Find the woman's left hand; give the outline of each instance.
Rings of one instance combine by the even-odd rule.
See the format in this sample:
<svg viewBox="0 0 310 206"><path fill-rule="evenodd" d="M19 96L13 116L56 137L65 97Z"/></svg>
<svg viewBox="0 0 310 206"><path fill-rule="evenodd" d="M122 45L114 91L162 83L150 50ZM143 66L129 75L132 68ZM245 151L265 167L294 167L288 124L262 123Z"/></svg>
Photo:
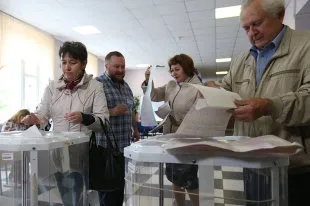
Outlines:
<svg viewBox="0 0 310 206"><path fill-rule="evenodd" d="M65 113L65 117L64 115L65 120L66 120L71 123L78 124L80 124L82 121L82 116L81 112L74 112L70 113Z"/></svg>

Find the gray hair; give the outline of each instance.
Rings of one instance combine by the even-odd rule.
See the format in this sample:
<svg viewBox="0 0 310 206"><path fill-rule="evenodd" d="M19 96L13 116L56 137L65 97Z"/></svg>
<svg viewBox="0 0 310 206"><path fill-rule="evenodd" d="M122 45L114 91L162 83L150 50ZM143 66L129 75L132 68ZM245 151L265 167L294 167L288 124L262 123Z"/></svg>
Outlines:
<svg viewBox="0 0 310 206"><path fill-rule="evenodd" d="M285 9L285 4L284 0L260 0L262 1L262 5L264 10L265 11L269 14L274 17L278 17L281 12ZM241 8L241 12L248 6L256 0L242 0Z"/></svg>

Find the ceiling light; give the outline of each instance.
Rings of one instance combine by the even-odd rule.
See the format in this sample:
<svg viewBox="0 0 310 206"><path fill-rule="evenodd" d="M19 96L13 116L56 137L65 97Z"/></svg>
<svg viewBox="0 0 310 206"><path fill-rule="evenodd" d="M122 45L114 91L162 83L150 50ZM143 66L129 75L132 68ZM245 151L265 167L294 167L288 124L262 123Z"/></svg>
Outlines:
<svg viewBox="0 0 310 206"><path fill-rule="evenodd" d="M141 68L146 68L150 66L150 64L137 64L136 67Z"/></svg>
<svg viewBox="0 0 310 206"><path fill-rule="evenodd" d="M101 33L96 27L89 25L85 26L74 27L73 30L74 30L80 33L80 34L87 35L92 34L96 34Z"/></svg>
<svg viewBox="0 0 310 206"><path fill-rule="evenodd" d="M224 7L218 8L215 9L215 18L218 19L233 17L236 17L240 15L241 7L241 5L237 5L237 6Z"/></svg>
<svg viewBox="0 0 310 206"><path fill-rule="evenodd" d="M231 60L231 58L218 58L220 59L216 59L217 64L218 63L225 62L230 62Z"/></svg>
<svg viewBox="0 0 310 206"><path fill-rule="evenodd" d="M216 75L225 75L229 72L227 71L218 71L217 70Z"/></svg>

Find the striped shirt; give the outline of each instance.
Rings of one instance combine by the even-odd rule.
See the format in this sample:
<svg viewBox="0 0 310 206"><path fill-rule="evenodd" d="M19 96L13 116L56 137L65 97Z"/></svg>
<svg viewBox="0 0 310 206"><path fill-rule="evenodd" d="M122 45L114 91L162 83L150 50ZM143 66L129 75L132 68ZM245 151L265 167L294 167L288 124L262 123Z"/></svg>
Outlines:
<svg viewBox="0 0 310 206"><path fill-rule="evenodd" d="M287 27L285 26L284 25L282 29L279 33L274 39L261 50L257 48L253 45L250 50L251 55L255 58L256 62L256 85L258 85L260 81L266 66L276 51L285 33Z"/></svg>

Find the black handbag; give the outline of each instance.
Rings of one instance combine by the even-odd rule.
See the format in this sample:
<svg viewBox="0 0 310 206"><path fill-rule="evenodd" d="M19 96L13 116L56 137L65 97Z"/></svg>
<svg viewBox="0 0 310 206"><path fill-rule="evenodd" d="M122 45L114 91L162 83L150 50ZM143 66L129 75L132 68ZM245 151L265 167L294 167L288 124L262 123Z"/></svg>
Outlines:
<svg viewBox="0 0 310 206"><path fill-rule="evenodd" d="M104 125L101 119L100 120L101 125L104 129L103 133L107 141L107 148L97 145L95 132L93 132L90 138L89 147L89 189L93 190L102 191L111 191L119 189L123 190L124 186L125 167L124 156L122 152L120 152L119 147L117 143L109 121L105 119L105 123ZM112 142L110 135L112 135L114 142L113 146Z"/></svg>

